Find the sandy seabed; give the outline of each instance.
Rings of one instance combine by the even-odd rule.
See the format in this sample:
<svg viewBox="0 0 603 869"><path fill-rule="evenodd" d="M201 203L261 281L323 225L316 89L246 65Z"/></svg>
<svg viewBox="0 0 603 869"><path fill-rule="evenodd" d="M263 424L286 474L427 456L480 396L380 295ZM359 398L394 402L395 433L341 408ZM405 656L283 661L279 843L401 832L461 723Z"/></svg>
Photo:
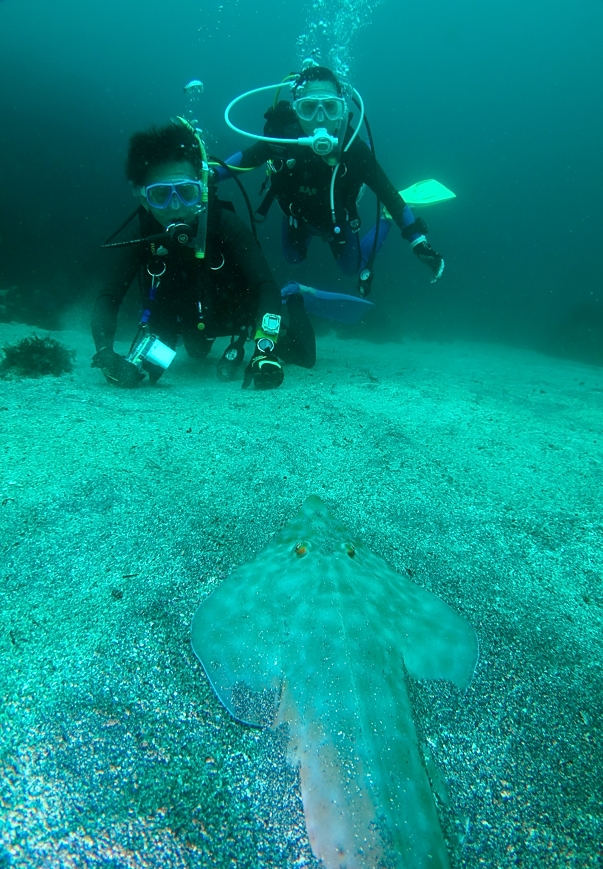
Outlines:
<svg viewBox="0 0 603 869"><path fill-rule="evenodd" d="M480 640L480 658L472 685L464 695L445 683L417 682L412 691L415 719L431 768L439 770L434 785L454 867L603 867L603 371L498 345L405 343L377 345L329 336L319 340L319 360L313 372L288 366L283 387L267 394L216 381L213 367L220 349L204 364L179 354L160 385L127 392L109 387L90 363L92 340L82 331L64 331L54 335L77 353L72 375L0 382L1 476L0 868L51 869L55 867L192 867L315 867L305 832L297 775L284 761L286 734L238 726L220 706L189 646L189 622L198 603L239 564L253 557L294 514L305 496L318 493L349 530L398 570L439 595L473 624ZM33 332L30 327L2 324L0 347Z"/></svg>

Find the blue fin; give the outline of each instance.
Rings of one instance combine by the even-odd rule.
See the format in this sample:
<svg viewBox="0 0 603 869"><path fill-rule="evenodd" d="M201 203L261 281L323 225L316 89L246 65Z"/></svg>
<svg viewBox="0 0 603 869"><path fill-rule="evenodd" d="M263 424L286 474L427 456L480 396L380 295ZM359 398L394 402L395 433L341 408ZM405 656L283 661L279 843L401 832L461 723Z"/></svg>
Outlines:
<svg viewBox="0 0 603 869"><path fill-rule="evenodd" d="M337 322L349 324L357 324L367 312L374 307L373 303L359 297L338 293L323 291L291 281L281 289L281 294L284 304L288 296L297 293L301 293L306 311L314 315Z"/></svg>

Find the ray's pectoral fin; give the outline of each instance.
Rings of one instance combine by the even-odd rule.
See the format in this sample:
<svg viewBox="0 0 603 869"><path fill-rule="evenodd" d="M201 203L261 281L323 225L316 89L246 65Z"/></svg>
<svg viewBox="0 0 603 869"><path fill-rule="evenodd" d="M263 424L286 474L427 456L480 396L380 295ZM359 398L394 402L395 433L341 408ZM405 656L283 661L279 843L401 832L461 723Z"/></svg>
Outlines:
<svg viewBox="0 0 603 869"><path fill-rule="evenodd" d="M191 632L192 648L202 665L213 689L221 702L233 717L244 724L261 727L272 723L279 707L283 678L278 645L266 641L266 636L271 638L270 627L263 631L258 626L258 620L253 618L255 607L261 612L266 603L260 594L246 582L247 575L239 569L226 580L222 587L207 598L194 614Z"/></svg>
<svg viewBox="0 0 603 869"><path fill-rule="evenodd" d="M471 681L478 659L478 641L475 631L466 619L459 615L446 603L423 587L408 582L406 593L406 607L401 619L401 642L404 660L408 673L418 679L444 679L452 682L461 689L466 689Z"/></svg>
<svg viewBox="0 0 603 869"><path fill-rule="evenodd" d="M465 689L471 681L478 657L478 644L475 632L469 622L433 593L391 569L385 561L359 544L359 555L366 570L373 578L373 583L365 584L366 596L365 607L371 607L379 617L383 631L389 632L389 641L401 650L408 673L418 679L443 679L451 681L461 689Z"/></svg>

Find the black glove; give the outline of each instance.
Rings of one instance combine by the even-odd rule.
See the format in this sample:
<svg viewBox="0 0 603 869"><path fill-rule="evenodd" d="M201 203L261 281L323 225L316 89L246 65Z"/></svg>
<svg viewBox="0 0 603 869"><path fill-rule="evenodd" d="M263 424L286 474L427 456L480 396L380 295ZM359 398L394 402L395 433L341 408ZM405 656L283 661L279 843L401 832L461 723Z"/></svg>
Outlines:
<svg viewBox="0 0 603 869"><path fill-rule="evenodd" d="M92 358L91 367L99 367L109 383L124 388L132 388L138 385L145 376L138 367L111 349L107 347L97 352Z"/></svg>
<svg viewBox="0 0 603 869"><path fill-rule="evenodd" d="M274 343L269 339L263 338L256 342L256 349L246 369L242 387L246 388L250 385L252 378L256 389L270 389L280 386L284 378L284 372L278 360L274 347Z"/></svg>
<svg viewBox="0 0 603 869"><path fill-rule="evenodd" d="M444 260L442 256L434 250L427 241L421 241L413 247L413 251L420 261L429 267L433 273L433 277L430 283L435 283L442 275L444 268Z"/></svg>
<svg viewBox="0 0 603 869"><path fill-rule="evenodd" d="M156 383L165 372L165 369L160 366L156 364L152 363L145 358L141 363L142 369L148 373L150 382L153 384Z"/></svg>

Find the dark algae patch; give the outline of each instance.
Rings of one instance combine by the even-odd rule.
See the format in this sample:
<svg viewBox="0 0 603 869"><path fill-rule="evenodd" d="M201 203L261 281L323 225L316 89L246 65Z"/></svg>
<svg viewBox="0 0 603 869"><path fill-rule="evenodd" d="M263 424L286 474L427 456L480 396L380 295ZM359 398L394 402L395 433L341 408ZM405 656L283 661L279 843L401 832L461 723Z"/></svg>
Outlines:
<svg viewBox="0 0 603 869"><path fill-rule="evenodd" d="M39 338L36 334L23 339L15 344L6 345L2 348L3 358L0 364L0 374L1 378L20 377L39 377L47 375L59 376L64 373L70 373L73 367L72 362L75 352L70 350L60 342L50 337Z"/></svg>

